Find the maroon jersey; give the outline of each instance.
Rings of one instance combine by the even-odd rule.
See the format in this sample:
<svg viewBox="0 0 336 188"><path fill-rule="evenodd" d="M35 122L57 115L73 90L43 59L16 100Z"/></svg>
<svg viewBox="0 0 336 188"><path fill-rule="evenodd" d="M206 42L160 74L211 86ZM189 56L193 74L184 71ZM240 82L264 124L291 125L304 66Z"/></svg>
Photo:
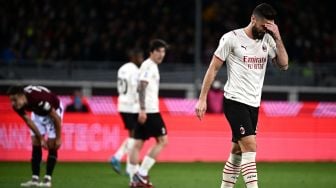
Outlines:
<svg viewBox="0 0 336 188"><path fill-rule="evenodd" d="M24 92L27 99L27 103L23 108L16 110L19 114L24 114L26 110L27 111L31 111L38 115L45 116L49 114L52 108L57 109L60 107L60 101L57 96L48 89L42 86L35 86L29 85L24 88Z"/></svg>

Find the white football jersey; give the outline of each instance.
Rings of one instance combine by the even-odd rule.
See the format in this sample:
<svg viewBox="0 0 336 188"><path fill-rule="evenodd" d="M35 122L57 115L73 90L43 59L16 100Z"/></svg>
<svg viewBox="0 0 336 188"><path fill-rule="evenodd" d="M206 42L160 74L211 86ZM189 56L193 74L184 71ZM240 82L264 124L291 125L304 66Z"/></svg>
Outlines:
<svg viewBox="0 0 336 188"><path fill-rule="evenodd" d="M145 105L146 113L155 113L159 112L159 86L160 76L158 66L155 62L149 58L143 62L140 68L140 73L139 80L148 82L148 84L146 88L145 97Z"/></svg>
<svg viewBox="0 0 336 188"><path fill-rule="evenodd" d="M272 59L276 57L276 45L274 40L270 34L265 34L262 40L254 40L248 37L243 29L237 29L223 35L220 40L219 45L214 54L218 58L226 62L228 79L224 87L224 96L228 99L234 100L254 107L259 107L260 105L262 88L264 80L267 62L269 57Z"/></svg>
<svg viewBox="0 0 336 188"><path fill-rule="evenodd" d="M139 111L139 105L137 87L138 87L139 69L134 63L130 62L128 62L121 66L118 71L118 75L117 87L119 95L118 98L118 110L119 112L132 113L138 113Z"/></svg>

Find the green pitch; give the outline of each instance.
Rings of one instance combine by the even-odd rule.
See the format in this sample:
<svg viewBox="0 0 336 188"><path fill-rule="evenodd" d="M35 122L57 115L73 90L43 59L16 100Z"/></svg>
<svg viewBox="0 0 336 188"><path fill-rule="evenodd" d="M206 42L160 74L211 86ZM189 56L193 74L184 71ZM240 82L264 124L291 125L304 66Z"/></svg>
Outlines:
<svg viewBox="0 0 336 188"><path fill-rule="evenodd" d="M261 188L327 188L336 187L336 163L257 163L258 168L259 184ZM223 163L157 163L153 168L150 174L151 180L156 188L219 188L221 180L221 172L223 167ZM117 175L112 169L108 163L58 163L54 172L53 183L53 188L73 188L77 187L82 188L128 188L128 177L121 175ZM19 187L20 182L30 179L30 163L6 162L0 162L0 188L6 188ZM241 178L236 185L237 188L242 188L245 186ZM42 167L41 176L45 173L45 163Z"/></svg>

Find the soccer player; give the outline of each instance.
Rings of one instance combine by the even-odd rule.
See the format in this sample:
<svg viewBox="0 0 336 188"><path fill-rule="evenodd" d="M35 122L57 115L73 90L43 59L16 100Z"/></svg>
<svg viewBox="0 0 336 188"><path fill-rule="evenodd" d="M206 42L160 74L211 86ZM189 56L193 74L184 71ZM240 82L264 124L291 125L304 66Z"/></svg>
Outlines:
<svg viewBox="0 0 336 188"><path fill-rule="evenodd" d="M61 145L61 124L63 113L63 111L61 103L57 96L48 89L42 86L34 86L30 85L25 87L19 86L11 86L7 92L9 96L13 108L17 113L25 122L31 131L32 147L32 157L31 161L32 179L21 184L22 187L30 187L34 186L45 187L51 187L52 185L51 180L53 171L57 161L57 152ZM48 150L48 155L46 169L46 173L43 181L39 182L40 170L40 165L42 158L42 147ZM27 111L31 111L31 117L28 116ZM46 142L44 136L48 134L48 139Z"/></svg>
<svg viewBox="0 0 336 188"><path fill-rule="evenodd" d="M204 78L200 95L197 103L195 109L197 117L201 120L204 116L207 106L206 101L206 97L210 87L218 71L224 62L226 62L227 68L228 79L224 87L224 113L230 125L232 132L232 149L223 171L223 178L221 188L233 188L241 171L247 188L258 188L258 182L256 160L256 133L258 118L258 113L260 104L262 87L264 79L267 61L269 59L282 70L288 70L288 56L280 35L278 28L274 21L276 12L271 5L263 3L255 7L251 16L249 25L244 28L231 31L223 35L215 52Z"/></svg>
<svg viewBox="0 0 336 188"><path fill-rule="evenodd" d="M134 146L131 150L130 176L133 177L129 187L152 187L152 184L149 179L148 173L152 166L155 164L157 156L166 145L168 141L166 127L159 110L159 96L158 98L160 76L158 66L163 60L166 53L167 45L165 41L158 39L150 41L149 53L150 52L149 58L143 62L140 68L139 87L138 86L140 109L138 119L139 124L135 126L134 134L135 142ZM139 162L139 154L146 140L152 137L156 138L156 143L148 152L144 158L138 170L137 165Z"/></svg>
<svg viewBox="0 0 336 188"><path fill-rule="evenodd" d="M118 82L117 80L118 87L117 87L119 95L118 98L118 110L120 114L123 121L125 127L128 131L128 138L125 139L121 145L112 158L111 161L112 166L115 171L120 174L121 172L121 167L120 162L122 158L125 154L128 154L130 150L134 145L133 130L135 126L138 122L139 102L137 89L139 80L139 70L140 66L143 61L143 55L142 51L138 49L135 49L128 52L130 62L126 63L119 68L118 73ZM129 155L128 155L127 160L126 171L129 175Z"/></svg>

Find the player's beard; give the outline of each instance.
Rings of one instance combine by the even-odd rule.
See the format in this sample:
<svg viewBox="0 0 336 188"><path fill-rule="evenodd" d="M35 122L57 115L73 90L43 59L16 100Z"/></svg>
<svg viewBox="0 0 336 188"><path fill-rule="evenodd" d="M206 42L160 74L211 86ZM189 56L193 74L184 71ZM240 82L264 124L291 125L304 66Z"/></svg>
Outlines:
<svg viewBox="0 0 336 188"><path fill-rule="evenodd" d="M254 39L261 39L259 40L263 39L263 38L265 34L265 32L263 31L259 31L256 26L253 26L252 29L252 34Z"/></svg>

